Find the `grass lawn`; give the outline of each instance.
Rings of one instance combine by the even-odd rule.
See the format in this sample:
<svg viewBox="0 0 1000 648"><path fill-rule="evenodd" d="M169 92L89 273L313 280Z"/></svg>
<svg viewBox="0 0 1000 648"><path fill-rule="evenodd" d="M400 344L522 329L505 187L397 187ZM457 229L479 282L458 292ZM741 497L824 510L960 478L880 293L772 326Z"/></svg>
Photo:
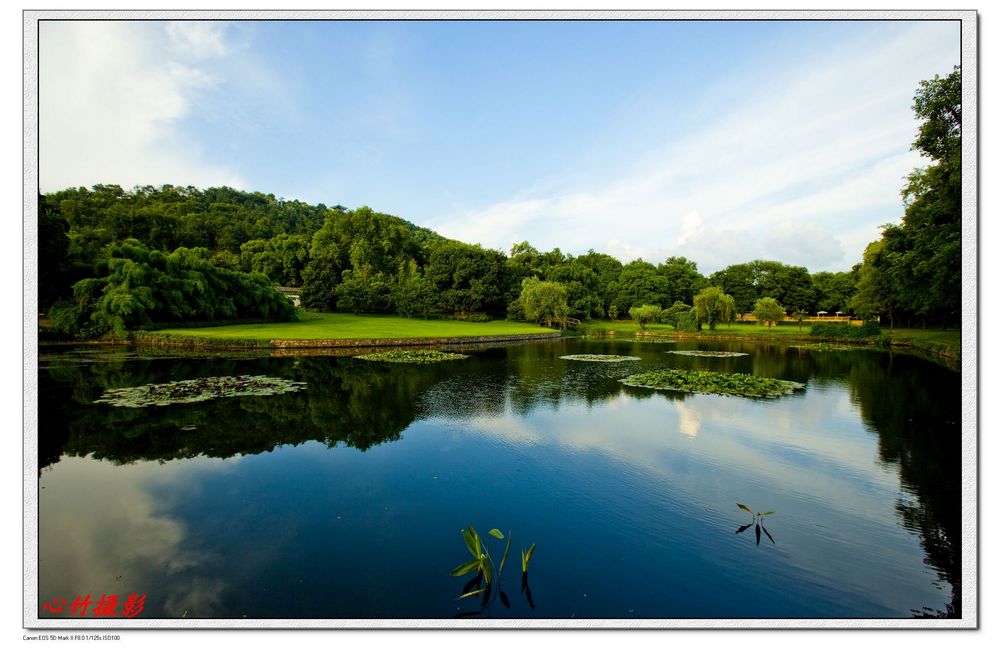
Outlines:
<svg viewBox="0 0 1000 648"><path fill-rule="evenodd" d="M943 351L952 356L959 356L961 347L961 331L956 329L947 330L931 329L912 329L896 328L891 333L894 343L906 344L925 350L937 352ZM720 324L714 333L705 328L698 335L702 337L750 336L772 337L789 336L809 336L812 323L804 322L800 328L797 322L787 321L773 327L766 327L753 323ZM601 335L613 330L617 337L632 337L640 330L638 325L629 320L620 320L615 322L594 320L583 324L582 330L589 334ZM676 332L671 326L664 324L649 324L646 328L647 332L670 335ZM889 328L882 328L883 335L890 335ZM689 333L685 335L696 335Z"/></svg>
<svg viewBox="0 0 1000 648"><path fill-rule="evenodd" d="M762 335L766 336L801 335L808 335L810 330L809 324L803 323L801 330L796 322L786 322L773 327L767 327L752 323L720 324L714 333L706 327L702 330L701 335L706 336L723 336L730 335L741 336ZM584 323L584 327L589 333L600 334L613 330L617 336L632 336L640 330L638 325L629 320L611 321L595 321ZM662 334L672 334L676 332L672 326L665 324L649 324L646 328L647 332Z"/></svg>
<svg viewBox="0 0 1000 648"><path fill-rule="evenodd" d="M930 329L915 329L897 328L892 331L892 336L894 340L902 341L905 340L919 340L929 342L934 342L957 347L961 347L961 331L957 329L946 330ZM888 330L884 329L883 332L889 334Z"/></svg>
<svg viewBox="0 0 1000 648"><path fill-rule="evenodd" d="M214 327L165 329L156 332L160 334L221 339L274 339L295 340L318 339L382 339L464 337L542 333L550 333L554 330L525 323L500 320L485 322L468 322L452 320L433 320L413 319L384 315L357 315L338 313L299 313L299 320L291 322L231 325Z"/></svg>
<svg viewBox="0 0 1000 648"><path fill-rule="evenodd" d="M931 351L944 351L952 356L959 357L961 349L961 331L957 329L948 330L928 329L911 329L897 328L890 333L894 343L908 344L915 347ZM883 329L883 333L889 334L888 329Z"/></svg>

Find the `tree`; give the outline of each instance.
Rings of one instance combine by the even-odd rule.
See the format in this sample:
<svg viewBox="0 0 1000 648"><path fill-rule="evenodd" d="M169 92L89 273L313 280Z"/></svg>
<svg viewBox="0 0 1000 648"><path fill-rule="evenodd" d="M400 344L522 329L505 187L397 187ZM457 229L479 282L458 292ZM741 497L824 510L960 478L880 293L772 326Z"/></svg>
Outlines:
<svg viewBox="0 0 1000 648"><path fill-rule="evenodd" d="M667 303L673 303L670 299L671 290L668 279L657 271L656 266L640 259L626 264L619 275L617 294L613 302L618 307L620 311L636 304L646 304L662 306Z"/></svg>
<svg viewBox="0 0 1000 648"><path fill-rule="evenodd" d="M618 290L618 283L623 266L619 260L609 255L589 250L586 254L576 257L574 261L591 269L597 277L597 286L596 293L600 301L600 311L606 313L613 320L623 311L622 305L615 303ZM610 316L613 308L616 316Z"/></svg>
<svg viewBox="0 0 1000 648"><path fill-rule="evenodd" d="M675 301L671 307L662 311L660 318L661 322L672 326L678 330L679 318L690 317L692 307L681 301Z"/></svg>
<svg viewBox="0 0 1000 648"><path fill-rule="evenodd" d="M336 308L337 302L336 289L340 282L341 271L336 259L332 256L312 257L302 273L303 283L301 295L303 307L313 310L332 311Z"/></svg>
<svg viewBox="0 0 1000 648"><path fill-rule="evenodd" d="M710 330L715 330L718 322L732 322L737 312L735 302L732 296L725 294L717 285L703 289L694 297L693 311L699 323L708 323Z"/></svg>
<svg viewBox="0 0 1000 648"><path fill-rule="evenodd" d="M785 309L773 298L767 296L756 301L753 313L758 322L769 327L773 326L782 321L785 317Z"/></svg>
<svg viewBox="0 0 1000 648"><path fill-rule="evenodd" d="M848 272L818 272L812 274L813 288L816 294L817 311L825 311L829 313L847 312L852 298L856 290L854 274Z"/></svg>
<svg viewBox="0 0 1000 648"><path fill-rule="evenodd" d="M564 328L569 309L567 301L568 295L566 288L560 284L554 282L542 281L535 277L529 277L523 280L520 298L525 318L529 321L539 322L544 321L550 328L553 322L557 322Z"/></svg>
<svg viewBox="0 0 1000 648"><path fill-rule="evenodd" d="M802 310L797 310L792 313L792 317L798 322L799 330L801 331L803 321L808 315L808 313Z"/></svg>
<svg viewBox="0 0 1000 648"><path fill-rule="evenodd" d="M133 238L110 248L107 277L85 279L74 285L74 302L61 305L56 319L67 332L88 335L107 333L122 335L127 331L162 323L250 319L285 320L294 319L294 309L287 298L275 290L266 277L218 267L211 263L209 250L180 248L169 254L149 249Z"/></svg>
<svg viewBox="0 0 1000 648"><path fill-rule="evenodd" d="M897 293L893 284L889 266L889 258L885 251L885 241L876 241L869 244L866 248L859 274L856 293L851 302L851 309L865 319L875 319L882 315L888 316L891 330L894 324L894 316L897 305L896 299Z"/></svg>
<svg viewBox="0 0 1000 648"><path fill-rule="evenodd" d="M364 273L351 270L344 270L341 281L336 287L335 291L338 308L358 314L362 312L369 313L384 312L389 309L391 289L390 283L383 274L368 275Z"/></svg>
<svg viewBox="0 0 1000 648"><path fill-rule="evenodd" d="M600 317L604 315L603 302L600 295L599 278L593 269L572 255L568 255L561 264L554 265L550 268L546 279L559 283L567 288L570 315L583 319L589 319L593 317Z"/></svg>
<svg viewBox="0 0 1000 648"><path fill-rule="evenodd" d="M404 317L410 317L417 316L425 318L437 309L437 293L433 284L422 275L414 264L407 276L400 278L392 289L391 298L397 312Z"/></svg>
<svg viewBox="0 0 1000 648"><path fill-rule="evenodd" d="M482 311L500 313L504 311L507 303L505 299L508 295L509 272L504 255L500 252L455 241L443 241L432 245L428 261L424 268L424 276L432 282L439 294L441 308L454 312L477 312Z"/></svg>
<svg viewBox="0 0 1000 648"><path fill-rule="evenodd" d="M852 301L855 311L867 317L885 315L889 317L891 329L897 321L936 320L947 325L961 320L961 70L957 67L949 76L921 82L914 98L913 111L922 122L912 148L931 160L931 164L910 174L902 193L905 211L901 224L884 226L880 240L866 248L863 262L858 272L858 290Z"/></svg>
<svg viewBox="0 0 1000 648"><path fill-rule="evenodd" d="M667 300L663 303L690 302L695 294L707 285L707 280L698 272L696 263L683 257L669 257L665 262L657 266L657 272L666 279L667 293Z"/></svg>
<svg viewBox="0 0 1000 648"><path fill-rule="evenodd" d="M711 285L720 287L723 292L732 296L734 300L734 307L737 315L742 315L751 311L755 302L759 297L756 284L756 272L754 266L749 263L732 265L711 275L710 279Z"/></svg>
<svg viewBox="0 0 1000 648"><path fill-rule="evenodd" d="M641 306L631 308L628 315L639 325L641 330L645 330L648 323L660 321L662 309L659 305L652 305L646 304Z"/></svg>
<svg viewBox="0 0 1000 648"><path fill-rule="evenodd" d="M67 280L69 276L69 224L56 208L48 204L43 196L39 196L38 233L38 310L45 310L58 300L71 294L71 282Z"/></svg>

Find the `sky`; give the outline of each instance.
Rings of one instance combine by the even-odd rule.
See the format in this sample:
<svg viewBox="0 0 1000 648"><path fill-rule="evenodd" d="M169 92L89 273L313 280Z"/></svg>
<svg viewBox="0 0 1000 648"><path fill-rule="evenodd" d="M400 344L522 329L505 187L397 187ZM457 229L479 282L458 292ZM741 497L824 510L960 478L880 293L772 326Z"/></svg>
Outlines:
<svg viewBox="0 0 1000 648"><path fill-rule="evenodd" d="M947 74L960 62L960 24L946 21L287 21L281 22L45 21L39 32L39 181L43 192L93 184L228 186L326 205L369 206L460 240L506 251L525 239L538 249L580 254L592 249L629 261L640 257L658 264L670 256L686 256L707 274L731 264L765 257L819 271L850 270L883 224L901 220L904 177L929 161L910 150L918 125L911 108L920 80Z"/></svg>

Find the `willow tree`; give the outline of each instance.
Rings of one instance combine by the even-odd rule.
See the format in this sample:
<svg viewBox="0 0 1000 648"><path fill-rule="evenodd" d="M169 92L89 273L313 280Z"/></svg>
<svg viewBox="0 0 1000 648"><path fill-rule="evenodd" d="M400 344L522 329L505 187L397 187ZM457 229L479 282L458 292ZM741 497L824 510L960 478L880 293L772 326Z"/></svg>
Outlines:
<svg viewBox="0 0 1000 648"><path fill-rule="evenodd" d="M694 296L694 305L693 310L699 324L707 323L710 329L714 331L718 322L732 322L736 315L736 305L733 297L723 292L721 288L713 286L704 289Z"/></svg>
<svg viewBox="0 0 1000 648"><path fill-rule="evenodd" d="M536 277L530 277L523 280L520 298L526 320L538 322L545 321L547 326L551 327L553 322L558 322L561 326L565 325L569 310L567 289L559 283L540 280Z"/></svg>

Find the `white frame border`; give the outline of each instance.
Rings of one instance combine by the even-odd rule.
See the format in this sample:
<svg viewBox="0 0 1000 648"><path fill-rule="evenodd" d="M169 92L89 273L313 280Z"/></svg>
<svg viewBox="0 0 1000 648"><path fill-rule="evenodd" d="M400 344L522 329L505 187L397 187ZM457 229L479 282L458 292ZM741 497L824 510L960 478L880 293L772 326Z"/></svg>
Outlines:
<svg viewBox="0 0 1000 648"><path fill-rule="evenodd" d="M49 11L25 10L23 14L23 177L24 289L23 514L23 627L29 629L74 630L143 629L659 629L751 629L889 629L898 628L971 629L979 628L979 525L978 310L979 285L978 160L978 14L975 10L945 11L915 10L726 10L722 11L580 10L336 10L331 11L177 10ZM962 460L963 464L962 619L517 619L513 620L297 619L198 620L136 619L39 619L37 517L38 494L37 387L38 358L37 309L38 77L38 22L42 20L188 20L440 20L444 19L513 20L956 20L961 22L963 128L962 155L963 187L962 254Z"/></svg>

